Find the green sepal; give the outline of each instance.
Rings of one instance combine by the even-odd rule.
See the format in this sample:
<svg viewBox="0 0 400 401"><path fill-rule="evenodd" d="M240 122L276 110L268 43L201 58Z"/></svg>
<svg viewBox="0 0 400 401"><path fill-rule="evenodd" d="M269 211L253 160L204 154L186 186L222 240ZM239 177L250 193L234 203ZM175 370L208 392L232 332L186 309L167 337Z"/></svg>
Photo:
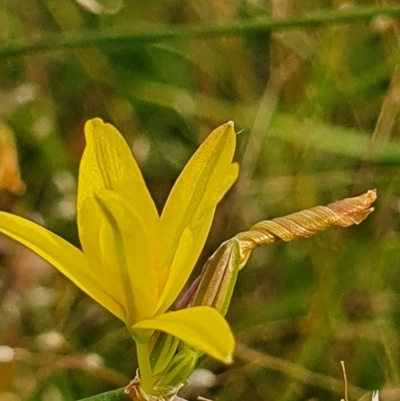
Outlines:
<svg viewBox="0 0 400 401"><path fill-rule="evenodd" d="M155 387L161 390L180 388L184 384L191 374L195 368L198 358L198 353L190 348L184 347L173 357L166 369L160 376L159 381L156 382Z"/></svg>
<svg viewBox="0 0 400 401"><path fill-rule="evenodd" d="M229 306L236 282L239 269L240 251L240 245L237 239L233 238L222 244L208 260L204 266L202 271L201 278L198 288L191 301L190 306L206 305L212 307L218 311L221 315L225 315Z"/></svg>
<svg viewBox="0 0 400 401"><path fill-rule="evenodd" d="M180 340L175 337L163 332L157 331L154 333L150 343L150 362L153 375L157 375L164 371L167 367L177 350Z"/></svg>

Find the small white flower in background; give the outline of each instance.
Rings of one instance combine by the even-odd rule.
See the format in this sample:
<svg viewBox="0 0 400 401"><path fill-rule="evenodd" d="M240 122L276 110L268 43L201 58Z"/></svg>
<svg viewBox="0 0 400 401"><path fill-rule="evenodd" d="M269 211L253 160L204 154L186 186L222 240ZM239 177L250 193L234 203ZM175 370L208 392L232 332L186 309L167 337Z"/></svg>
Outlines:
<svg viewBox="0 0 400 401"><path fill-rule="evenodd" d="M379 390L374 390L372 394L371 401L379 401Z"/></svg>

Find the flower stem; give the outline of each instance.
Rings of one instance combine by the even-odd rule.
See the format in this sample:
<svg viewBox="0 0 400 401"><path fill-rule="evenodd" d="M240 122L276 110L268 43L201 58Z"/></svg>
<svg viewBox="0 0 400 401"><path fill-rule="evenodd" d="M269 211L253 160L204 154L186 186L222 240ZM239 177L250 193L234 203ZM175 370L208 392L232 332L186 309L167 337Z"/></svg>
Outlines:
<svg viewBox="0 0 400 401"><path fill-rule="evenodd" d="M145 393L151 395L153 389L152 376L151 368L150 364L148 348L148 342L136 341L136 346L140 375L141 383L141 387Z"/></svg>

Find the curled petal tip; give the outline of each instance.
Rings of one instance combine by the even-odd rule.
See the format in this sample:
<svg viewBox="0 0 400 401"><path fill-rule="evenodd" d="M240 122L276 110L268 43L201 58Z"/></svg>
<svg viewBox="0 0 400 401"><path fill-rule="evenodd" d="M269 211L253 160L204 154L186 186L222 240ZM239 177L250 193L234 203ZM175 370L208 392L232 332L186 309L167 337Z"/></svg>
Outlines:
<svg viewBox="0 0 400 401"><path fill-rule="evenodd" d="M377 198L377 190L375 189L371 189L373 190L368 190L366 194L366 196L371 203L373 203Z"/></svg>
<svg viewBox="0 0 400 401"><path fill-rule="evenodd" d="M336 224L344 227L349 226L353 224L360 224L374 209L371 205L377 198L377 193L376 189L368 190L366 193L352 198L348 198L343 200L332 203L326 206L336 213L341 217L340 224Z"/></svg>
<svg viewBox="0 0 400 401"><path fill-rule="evenodd" d="M369 190L365 193L353 198L349 198L349 200L353 200L354 199L360 207L368 208L377 198L377 190L375 189L371 189L373 190Z"/></svg>

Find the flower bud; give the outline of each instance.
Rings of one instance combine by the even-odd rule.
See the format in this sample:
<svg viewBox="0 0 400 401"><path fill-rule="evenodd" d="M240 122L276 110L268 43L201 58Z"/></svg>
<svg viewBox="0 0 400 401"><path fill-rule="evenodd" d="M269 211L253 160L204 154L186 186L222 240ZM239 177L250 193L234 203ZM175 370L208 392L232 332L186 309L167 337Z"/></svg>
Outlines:
<svg viewBox="0 0 400 401"><path fill-rule="evenodd" d="M155 391L157 388L162 389L164 393L166 389L172 391L176 389L176 391L185 383L188 378L192 373L196 365L198 357L198 353L195 351L185 346L183 346L181 350L172 358L169 364L165 370L159 375L159 380L155 384Z"/></svg>
<svg viewBox="0 0 400 401"><path fill-rule="evenodd" d="M156 331L153 335L150 346L150 362L153 375L157 375L164 371L167 367L177 350L180 340L175 337L168 334L164 332Z"/></svg>
<svg viewBox="0 0 400 401"><path fill-rule="evenodd" d="M207 305L213 307L223 315L225 315L229 306L231 298L238 274L238 267L240 252L240 243L235 237L222 244L208 260L205 265L201 274L200 280L197 284L197 289L191 297L189 302L189 306Z"/></svg>

